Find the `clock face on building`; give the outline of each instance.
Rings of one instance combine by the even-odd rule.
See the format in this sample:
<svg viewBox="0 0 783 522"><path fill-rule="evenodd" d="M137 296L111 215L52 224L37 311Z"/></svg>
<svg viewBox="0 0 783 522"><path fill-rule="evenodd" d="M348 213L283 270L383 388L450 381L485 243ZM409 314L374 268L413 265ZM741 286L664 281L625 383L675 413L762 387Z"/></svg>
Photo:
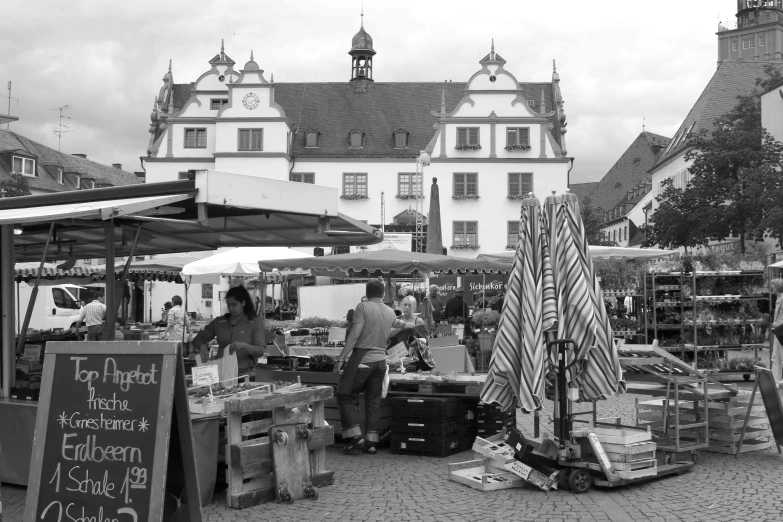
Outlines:
<svg viewBox="0 0 783 522"><path fill-rule="evenodd" d="M249 93L244 96L243 100L243 104L247 109L252 110L256 108L259 104L259 98L253 93Z"/></svg>

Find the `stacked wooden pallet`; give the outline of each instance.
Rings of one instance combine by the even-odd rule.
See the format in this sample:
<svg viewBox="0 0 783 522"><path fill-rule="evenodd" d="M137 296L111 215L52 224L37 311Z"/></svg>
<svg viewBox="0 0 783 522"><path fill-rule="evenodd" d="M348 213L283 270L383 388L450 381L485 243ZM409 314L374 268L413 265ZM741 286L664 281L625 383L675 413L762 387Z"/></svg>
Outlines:
<svg viewBox="0 0 783 522"><path fill-rule="evenodd" d="M750 398L750 393L741 392L737 395L727 398L707 401L709 440L707 451L731 454L737 454L743 425L747 415ZM772 446L774 442L762 400L757 394L752 408L741 453L764 450ZM655 432L662 433L665 404L663 398L637 402L636 407L637 424L648 425ZM688 423L701 422L703 407L700 403L702 399L688 401L680 401L679 423ZM674 424L674 411L671 404L668 409L667 424L668 435L671 436ZM687 441L689 437L681 435L681 438Z"/></svg>

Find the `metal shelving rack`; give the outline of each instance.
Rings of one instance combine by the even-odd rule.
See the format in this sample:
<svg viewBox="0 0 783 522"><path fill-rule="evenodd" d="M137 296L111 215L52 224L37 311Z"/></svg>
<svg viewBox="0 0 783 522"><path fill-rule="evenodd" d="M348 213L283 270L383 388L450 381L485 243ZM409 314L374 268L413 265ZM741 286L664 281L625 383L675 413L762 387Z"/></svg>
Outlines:
<svg viewBox="0 0 783 522"><path fill-rule="evenodd" d="M754 319L742 321L714 321L707 322L699 321L696 316L700 305L704 306L709 303L770 300L771 310L771 297L748 296L739 294L718 296L714 295L697 296L697 282L698 278L715 277L759 277L765 275L763 270L752 271L708 271L685 273L677 272L649 274L650 287L645 279L645 304L647 300L646 292L649 287L652 291L652 304L651 308L653 337L658 338L658 330L679 330L683 341L679 348L682 359L686 352L692 351L694 355L694 364L698 364L698 351L721 351L754 347L754 359L758 359L758 348L768 343L746 343L734 345L711 345L699 346L699 328L706 325L719 326L760 325L764 323L763 319ZM679 306L682 318L687 306L693 308L693 321L687 324L683 318L678 324L658 325L656 309L669 306ZM679 303L675 301L659 303L657 299L657 291L680 291ZM680 277L680 285L656 285L656 278L669 277ZM693 327L693 346L688 346L685 342L685 327ZM686 277L690 280L692 294L688 300L682 296ZM645 325L649 330L649 321L645 315ZM645 314L649 310L645 305ZM668 352L673 350L666 348Z"/></svg>

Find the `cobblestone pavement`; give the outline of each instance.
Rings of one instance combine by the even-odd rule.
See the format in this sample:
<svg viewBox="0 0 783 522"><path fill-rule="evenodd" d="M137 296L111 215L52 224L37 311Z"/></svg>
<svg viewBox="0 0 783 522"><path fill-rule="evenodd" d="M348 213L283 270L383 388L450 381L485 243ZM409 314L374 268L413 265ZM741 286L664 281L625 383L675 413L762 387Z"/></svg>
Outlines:
<svg viewBox="0 0 783 522"><path fill-rule="evenodd" d="M783 521L783 456L773 449L744 455L737 459L730 455L702 452L699 465L683 475L615 489L596 488L583 495L554 490L547 493L531 487L484 493L448 480L446 464L473 459L473 453L468 451L442 459L393 455L385 448L373 457L362 454L344 456L338 448L328 448L327 467L335 471L335 485L321 488L318 501L302 500L290 505L271 503L240 511L226 508L224 493L216 494L214 503L204 508L204 520L208 522L239 521L450 521L657 521ZM26 489L2 486L3 522L21 522ZM621 416L625 423L633 423L634 399L648 398L628 394L599 404L599 416ZM521 428L526 428L529 417L525 415ZM542 416L542 427L547 427L548 418ZM545 407L551 413L551 403Z"/></svg>

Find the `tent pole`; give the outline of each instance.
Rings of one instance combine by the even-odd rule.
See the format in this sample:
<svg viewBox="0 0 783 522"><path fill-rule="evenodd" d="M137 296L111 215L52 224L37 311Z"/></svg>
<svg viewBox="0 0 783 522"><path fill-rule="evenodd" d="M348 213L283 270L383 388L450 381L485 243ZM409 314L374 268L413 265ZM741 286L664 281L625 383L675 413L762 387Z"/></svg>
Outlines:
<svg viewBox="0 0 783 522"><path fill-rule="evenodd" d="M55 223L51 222L46 242L44 246L40 264L38 270L34 287L33 287L23 323L18 335L17 344L17 353L21 353L25 344L26 336L26 332L29 326L35 302L37 297L42 271L44 266L48 248L54 231Z"/></svg>
<svg viewBox="0 0 783 522"><path fill-rule="evenodd" d="M0 345L2 353L2 385L3 397L9 398L15 374L15 355L14 348L15 330L13 285L14 275L14 244L13 225L0 225L0 251L5 252L0 258L0 305L2 312L0 331L2 335L2 344Z"/></svg>
<svg viewBox="0 0 783 522"><path fill-rule="evenodd" d="M112 218L106 226L105 248L106 262L106 283L105 287L106 293L105 297L106 307L106 317L103 334L103 341L109 341L114 340L114 325L117 311L116 300L115 261L114 228L114 223Z"/></svg>
<svg viewBox="0 0 783 522"><path fill-rule="evenodd" d="M261 319L262 329L262 333L263 345L266 346L267 342L265 334L265 329L266 299L266 285L265 272L261 272L260 285L261 283L261 304L260 308L259 313Z"/></svg>
<svg viewBox="0 0 783 522"><path fill-rule="evenodd" d="M186 343L186 336L187 326L189 321L188 312L188 302L189 286L187 281L183 281L185 288L184 316L183 320L182 343L182 351L183 357L189 356L190 352L189 348ZM192 280L192 276L190 279Z"/></svg>
<svg viewBox="0 0 783 522"><path fill-rule="evenodd" d="M136 250L142 225L138 225L133 243L131 247L129 255L120 278L120 282L117 286L118 290L118 294L116 297L115 310L119 308L124 294L125 287L127 284L127 280L131 263Z"/></svg>
<svg viewBox="0 0 783 522"><path fill-rule="evenodd" d="M18 311L20 307L20 283L18 280L16 283L16 310ZM14 315L16 315L16 323L17 331L20 331L20 318L18 312Z"/></svg>

